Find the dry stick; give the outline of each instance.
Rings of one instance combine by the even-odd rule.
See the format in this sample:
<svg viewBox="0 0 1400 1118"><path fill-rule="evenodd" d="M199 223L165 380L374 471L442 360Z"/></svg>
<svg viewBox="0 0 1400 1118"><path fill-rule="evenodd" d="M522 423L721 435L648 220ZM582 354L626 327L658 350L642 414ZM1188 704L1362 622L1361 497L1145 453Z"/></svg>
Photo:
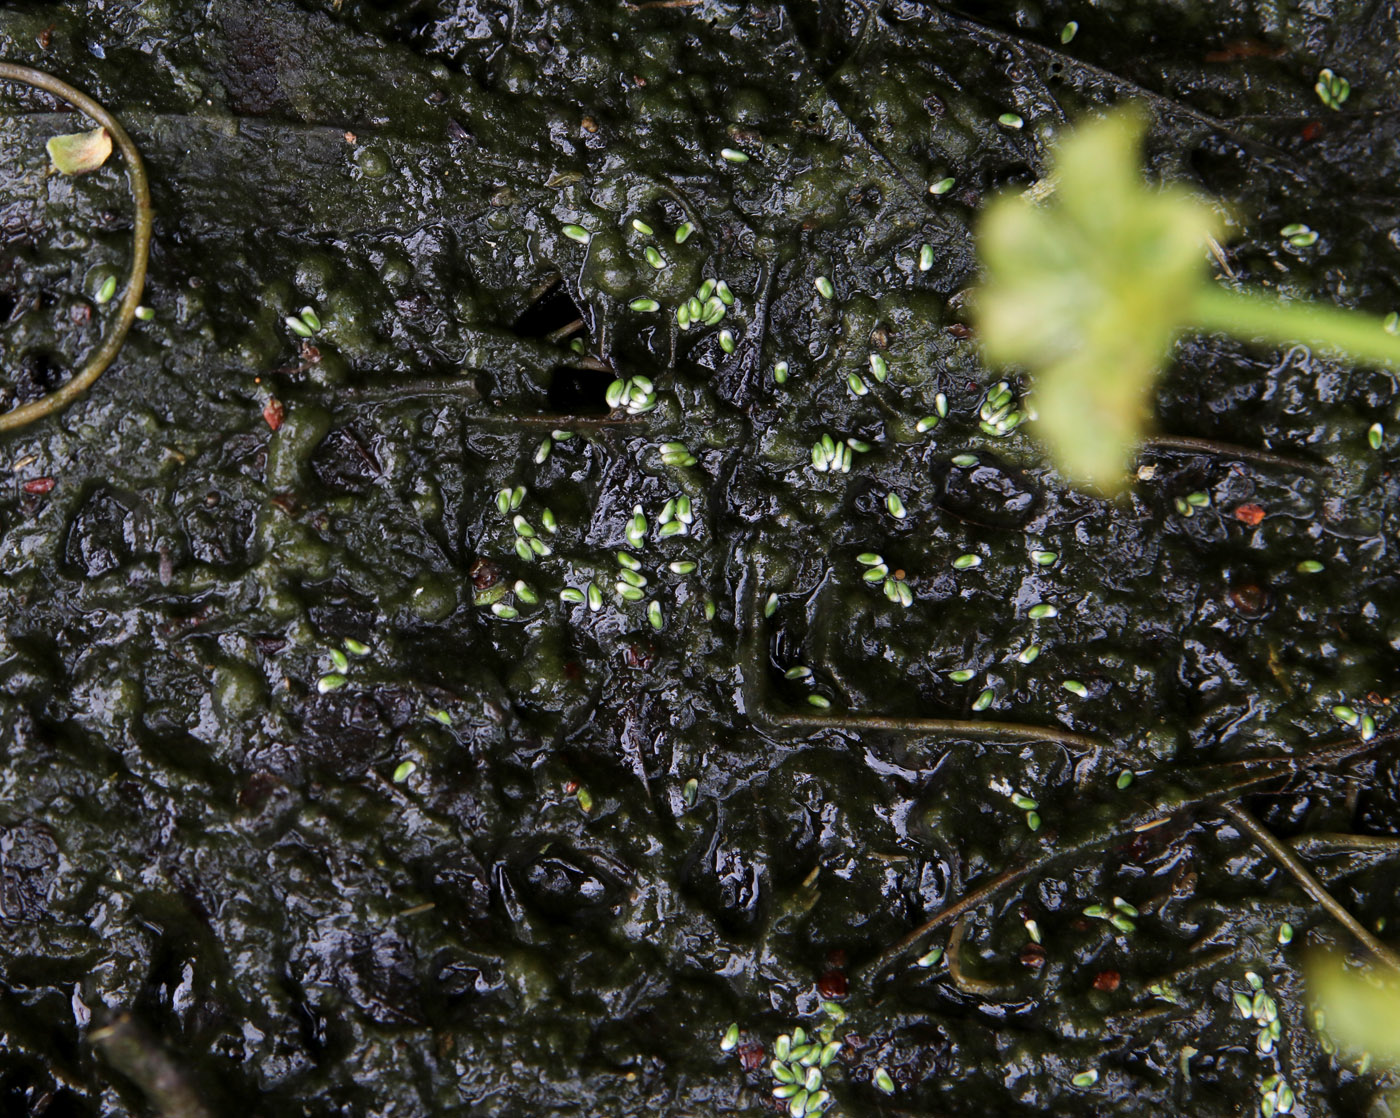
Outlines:
<svg viewBox="0 0 1400 1118"><path fill-rule="evenodd" d="M1255 773L1196 797L1192 801L1173 804L1163 817L1136 822L1128 818L1108 833L1098 835L1065 849L1047 851L1019 866L1003 872L970 894L944 908L894 943L873 960L859 968L857 978L874 978L930 933L993 897L1007 887L1063 857L1104 845L1131 833L1144 831L1166 822L1193 803L1208 803L1224 797L1236 797L1246 789L1287 775L1305 765L1350 758L1400 740L1400 734L1387 734L1365 742L1357 742L1298 757L1271 757L1255 762L1245 761L1227 762L1208 769L1219 772L1243 766L1288 766L1280 770Z"/></svg>
<svg viewBox="0 0 1400 1118"><path fill-rule="evenodd" d="M85 367L57 390L39 399L0 415L0 432L15 430L62 410L86 392L113 360L120 349L132 324L143 293L151 241L152 213L147 176L139 152L130 137L114 116L96 101L59 79L29 67L0 61L0 79L17 82L45 91L70 103L105 128L115 141L126 161L128 178L135 209L131 265L126 288L115 323Z"/></svg>
<svg viewBox="0 0 1400 1118"><path fill-rule="evenodd" d="M1263 826L1244 808L1235 804L1220 804L1219 809L1293 876L1303 890L1315 900L1357 939L1379 960L1400 974L1400 957L1379 941L1327 891L1286 845Z"/></svg>
<svg viewBox="0 0 1400 1118"><path fill-rule="evenodd" d="M1090 750L1101 749L1116 755L1124 752L1111 743L1066 730L1027 724L966 720L851 714L814 715L769 713L768 717L772 724L786 728L808 730L867 730L902 734L958 736L979 740L1036 741L1075 746Z"/></svg>
<svg viewBox="0 0 1400 1118"><path fill-rule="evenodd" d="M1328 465L1259 449L1245 447L1203 438L1185 436L1155 435L1142 439L1140 446L1147 449L1172 450L1208 455L1216 457L1228 457L1312 473L1332 473L1332 468Z"/></svg>

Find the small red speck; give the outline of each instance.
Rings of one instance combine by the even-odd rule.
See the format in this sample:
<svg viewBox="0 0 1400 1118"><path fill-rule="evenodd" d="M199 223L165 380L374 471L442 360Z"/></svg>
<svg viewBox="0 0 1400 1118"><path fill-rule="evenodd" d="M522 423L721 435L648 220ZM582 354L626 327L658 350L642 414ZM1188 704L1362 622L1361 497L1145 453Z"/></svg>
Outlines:
<svg viewBox="0 0 1400 1118"><path fill-rule="evenodd" d="M1121 979L1118 971L1106 970L1097 974L1093 983L1094 989L1105 992L1112 992L1119 987Z"/></svg>
<svg viewBox="0 0 1400 1118"><path fill-rule="evenodd" d="M828 952L827 959L827 965L832 968L843 969L847 966L848 960L847 952L841 948L834 948Z"/></svg>
<svg viewBox="0 0 1400 1118"><path fill-rule="evenodd" d="M269 427L274 431L278 430L285 417L285 409L283 404L274 397L270 397L264 406L262 414Z"/></svg>
<svg viewBox="0 0 1400 1118"><path fill-rule="evenodd" d="M1251 527L1257 526L1265 518L1265 511L1261 506L1254 504L1244 504L1236 508L1234 515L1241 522Z"/></svg>
<svg viewBox="0 0 1400 1118"><path fill-rule="evenodd" d="M765 1051L762 1044L755 1043L741 1044L737 1050L743 1069L747 1071L755 1070L763 1065L765 1057Z"/></svg>
<svg viewBox="0 0 1400 1118"><path fill-rule="evenodd" d="M1313 141L1321 137L1324 131L1324 127L1321 122L1315 121L1311 121L1305 125L1301 131L1301 136L1304 141Z"/></svg>
<svg viewBox="0 0 1400 1118"><path fill-rule="evenodd" d="M1045 949L1040 945L1032 943L1026 945L1022 950L1019 957L1022 964L1033 970L1037 970L1045 965L1047 955Z"/></svg>
<svg viewBox="0 0 1400 1118"><path fill-rule="evenodd" d="M54 489L56 482L52 477L46 476L32 479L22 484L23 491L27 494L36 494L40 495L49 493Z"/></svg>
<svg viewBox="0 0 1400 1118"><path fill-rule="evenodd" d="M572 795L576 794L580 786L578 781L570 780L564 786L565 795Z"/></svg>
<svg viewBox="0 0 1400 1118"><path fill-rule="evenodd" d="M848 990L848 981L846 976L839 971L834 970L824 973L817 981L817 989L825 998L837 998L844 997Z"/></svg>

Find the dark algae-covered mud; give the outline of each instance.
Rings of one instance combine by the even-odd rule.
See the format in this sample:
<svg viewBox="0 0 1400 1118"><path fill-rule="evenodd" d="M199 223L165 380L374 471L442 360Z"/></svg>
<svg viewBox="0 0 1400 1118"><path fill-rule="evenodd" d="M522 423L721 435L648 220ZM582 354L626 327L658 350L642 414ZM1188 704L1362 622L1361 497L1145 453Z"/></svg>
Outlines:
<svg viewBox="0 0 1400 1118"><path fill-rule="evenodd" d="M0 58L56 74L112 109L142 149L156 220L143 311L112 368L71 408L3 437L0 541L0 1114L7 1115L986 1115L1381 1115L1389 1073L1319 1033L1301 973L1311 945L1367 953L1261 842L1274 836L1371 935L1393 932L1400 848L1397 670L1397 383L1388 371L1196 334L1178 344L1129 493L1112 503L1062 481L1034 437L1031 379L985 369L968 321L975 215L995 190L1040 179L1051 141L1091 110L1135 100L1152 116L1148 171L1220 199L1232 233L1214 267L1282 294L1387 313L1400 307L1400 15L1390 3L1006 3L447 0L10 1L0 11ZM87 360L121 301L98 299L130 266L132 211L122 158L75 179L49 169L45 140L86 126L55 98L5 83L0 103L0 407L42 398ZM1350 83L1346 100L1314 91L1323 67Z"/></svg>

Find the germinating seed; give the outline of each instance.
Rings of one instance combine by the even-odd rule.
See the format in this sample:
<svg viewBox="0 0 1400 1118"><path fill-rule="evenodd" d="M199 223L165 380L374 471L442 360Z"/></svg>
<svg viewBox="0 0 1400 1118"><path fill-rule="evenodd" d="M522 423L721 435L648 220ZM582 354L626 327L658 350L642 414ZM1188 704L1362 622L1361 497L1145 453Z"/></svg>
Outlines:
<svg viewBox="0 0 1400 1118"><path fill-rule="evenodd" d="M1042 566L1054 565L1058 557L1057 553L1052 551L1036 550L1031 553L1031 557L1036 564Z"/></svg>
<svg viewBox="0 0 1400 1118"><path fill-rule="evenodd" d="M1078 21L1069 21L1064 26L1060 34L1060 39L1063 44L1068 44L1073 40L1079 28Z"/></svg>
<svg viewBox="0 0 1400 1118"><path fill-rule="evenodd" d="M1320 561L1309 559L1299 563L1296 568L1300 573L1309 574L1319 573L1324 569L1324 565Z"/></svg>
<svg viewBox="0 0 1400 1118"><path fill-rule="evenodd" d="M952 177L946 177L931 184L929 188L929 193L938 196L945 194L955 186L956 180ZM923 268L921 262L921 270L928 270Z"/></svg>
<svg viewBox="0 0 1400 1118"><path fill-rule="evenodd" d="M539 445L535 454L534 458L535 464L543 464L548 458L552 449L552 439L546 436Z"/></svg>
<svg viewBox="0 0 1400 1118"><path fill-rule="evenodd" d="M675 231L674 239L676 244L683 244L689 237L694 230L693 224L689 222L684 222Z"/></svg>
<svg viewBox="0 0 1400 1118"><path fill-rule="evenodd" d="M1018 114L1011 112L1002 113L998 118L998 123L1007 128L1015 130L1021 129L1024 124L1023 118Z"/></svg>
<svg viewBox="0 0 1400 1118"><path fill-rule="evenodd" d="M982 711L988 708L996 697L993 689L989 688L983 690L974 701L971 709L976 712Z"/></svg>
<svg viewBox="0 0 1400 1118"><path fill-rule="evenodd" d="M720 1044L720 1048L722 1052L728 1052L733 1050L737 1045L739 1037L739 1028L736 1021L730 1025L723 1035Z"/></svg>
<svg viewBox="0 0 1400 1118"><path fill-rule="evenodd" d="M1134 773L1129 770L1125 770L1119 774L1116 783L1116 787L1120 790L1126 789L1133 783L1134 777Z"/></svg>
<svg viewBox="0 0 1400 1118"><path fill-rule="evenodd" d="M562 232L569 238L579 243L586 244L590 241L591 237L590 233L581 226L574 224L570 224L562 226Z"/></svg>
<svg viewBox="0 0 1400 1118"><path fill-rule="evenodd" d="M1351 727L1357 726L1360 716L1355 710L1348 706L1341 704L1332 706L1332 714L1340 721Z"/></svg>
<svg viewBox="0 0 1400 1118"><path fill-rule="evenodd" d="M659 630L663 628L664 622L663 612L659 602L654 600L649 603L647 613L649 622L655 630Z"/></svg>
<svg viewBox="0 0 1400 1118"><path fill-rule="evenodd" d="M870 451L872 448L871 444L863 440L853 437L848 437L845 441L846 446L857 452L864 453Z"/></svg>
<svg viewBox="0 0 1400 1118"><path fill-rule="evenodd" d="M1017 655L1016 659L1023 664L1030 664L1037 658L1040 652L1040 645L1032 644L1027 646Z"/></svg>
<svg viewBox="0 0 1400 1118"><path fill-rule="evenodd" d="M582 604L586 598L583 592L571 587L567 587L560 591L559 600L573 604Z"/></svg>
<svg viewBox="0 0 1400 1118"><path fill-rule="evenodd" d="M907 511L901 499L897 493L892 491L888 495L886 501L887 508L891 515L898 519L904 519L907 515Z"/></svg>
<svg viewBox="0 0 1400 1118"><path fill-rule="evenodd" d="M960 570L975 568L980 566L982 562L981 557L971 554L965 554L957 557L952 564L955 569Z"/></svg>
<svg viewBox="0 0 1400 1118"><path fill-rule="evenodd" d="M534 560L534 552L530 544L530 541L522 537L517 537L514 542L514 547L517 554L523 561L530 562Z"/></svg>
<svg viewBox="0 0 1400 1118"><path fill-rule="evenodd" d="M108 303L114 296L117 289L117 278L113 275L108 275L100 286L94 297L94 302L100 305Z"/></svg>
<svg viewBox="0 0 1400 1118"><path fill-rule="evenodd" d="M800 665L789 669L784 674L784 678L790 680L798 680L808 678L813 674L810 668Z"/></svg>
<svg viewBox="0 0 1400 1118"><path fill-rule="evenodd" d="M1037 811L1030 811L1026 813L1025 820L1028 827L1031 831L1037 831L1041 824L1041 818Z"/></svg>
<svg viewBox="0 0 1400 1118"><path fill-rule="evenodd" d="M601 590L594 584L590 582L587 588L587 603L588 607L591 612L597 612L602 608L603 602L603 598Z"/></svg>
<svg viewBox="0 0 1400 1118"><path fill-rule="evenodd" d="M959 669L949 673L950 680L957 683L963 683L971 680L975 676L975 672L969 669Z"/></svg>
<svg viewBox="0 0 1400 1118"><path fill-rule="evenodd" d="M546 507L541 513L541 519L542 525L546 532L552 535L557 533L558 527L557 520L551 509Z"/></svg>
<svg viewBox="0 0 1400 1118"><path fill-rule="evenodd" d="M871 372L877 382L884 383L888 374L888 367L885 358L879 354L871 354L869 357L869 364Z"/></svg>
<svg viewBox="0 0 1400 1118"><path fill-rule="evenodd" d="M822 298L830 300L834 295L834 287L831 280L827 277L823 275L817 277L814 282L814 286Z"/></svg>
<svg viewBox="0 0 1400 1118"><path fill-rule="evenodd" d="M287 316L284 320L287 327L294 333L301 337L306 338L312 337L314 332L299 317L293 316Z"/></svg>
<svg viewBox="0 0 1400 1118"><path fill-rule="evenodd" d="M344 653L339 650L331 650L329 654L332 664L338 672L342 673L348 670L349 664L348 659Z"/></svg>
<svg viewBox="0 0 1400 1118"><path fill-rule="evenodd" d="M736 149L729 148L725 148L720 151L721 156L725 161L733 163L744 163L748 162L750 157L745 153Z"/></svg>
<svg viewBox="0 0 1400 1118"><path fill-rule="evenodd" d="M396 784L401 784L408 780L417 769L417 764L410 759L399 764L395 769L392 775L392 782Z"/></svg>
<svg viewBox="0 0 1400 1118"><path fill-rule="evenodd" d="M654 299L647 297L643 297L632 300L630 307L633 311L644 312L652 312L657 311L660 307L660 303Z"/></svg>
<svg viewBox="0 0 1400 1118"><path fill-rule="evenodd" d="M948 403L946 394L940 392L935 395L935 409L940 418L946 418L948 411Z"/></svg>
<svg viewBox="0 0 1400 1118"><path fill-rule="evenodd" d="M1019 809L1024 810L1033 810L1039 807L1038 802L1030 797L1020 793L1015 793L1010 796L1012 804Z"/></svg>
<svg viewBox="0 0 1400 1118"><path fill-rule="evenodd" d="M780 602L778 595L774 592L768 596L765 602L764 611L765 618L771 618L773 614L776 610Z"/></svg>
<svg viewBox="0 0 1400 1118"><path fill-rule="evenodd" d="M1082 682L1071 679L1062 682L1062 688L1081 698L1087 695L1087 688Z"/></svg>
<svg viewBox="0 0 1400 1118"><path fill-rule="evenodd" d="M735 300L733 293L725 281L719 280L714 289L714 293L726 307L732 306Z"/></svg>
<svg viewBox="0 0 1400 1118"><path fill-rule="evenodd" d="M615 585L615 591L618 596L626 601L641 601L645 596L644 591L640 588L632 586L627 583L619 581Z"/></svg>
<svg viewBox="0 0 1400 1118"><path fill-rule="evenodd" d="M371 650L369 645L353 638L345 638L342 643L349 654L358 657L362 657L368 655Z"/></svg>
<svg viewBox="0 0 1400 1118"><path fill-rule="evenodd" d="M325 694L339 689L345 685L347 681L345 676L337 674L328 674L317 680L317 691L321 694Z"/></svg>
<svg viewBox="0 0 1400 1118"><path fill-rule="evenodd" d="M921 434L927 433L935 428L940 420L935 416L926 416L917 421L916 426L916 431Z"/></svg>
<svg viewBox="0 0 1400 1118"><path fill-rule="evenodd" d="M497 493L495 501L497 509L501 515L508 515L511 509L511 490L507 488L501 490Z"/></svg>
<svg viewBox="0 0 1400 1118"><path fill-rule="evenodd" d="M1089 1069L1074 1076L1071 1082L1074 1086L1082 1088L1093 1086L1098 1081L1098 1073L1096 1069Z"/></svg>
<svg viewBox="0 0 1400 1118"><path fill-rule="evenodd" d="M502 603L496 603L491 606L491 612L498 617L505 620L512 620L518 618L519 614L517 610L513 607Z"/></svg>
<svg viewBox="0 0 1400 1118"><path fill-rule="evenodd" d="M724 353L729 354L734 353L736 346L735 340L731 331L725 329L720 332L719 337L719 344Z"/></svg>
<svg viewBox="0 0 1400 1118"><path fill-rule="evenodd" d="M647 246L644 253L644 257L647 263L655 269L660 270L665 267L665 262L660 253L654 246Z"/></svg>
<svg viewBox="0 0 1400 1118"><path fill-rule="evenodd" d="M863 381L857 373L851 373L847 379L848 386L853 394L859 397L865 396L869 391L868 387Z"/></svg>
<svg viewBox="0 0 1400 1118"><path fill-rule="evenodd" d="M934 948L927 953L916 960L916 965L925 968L930 968L935 965L941 959L943 952L941 948Z"/></svg>

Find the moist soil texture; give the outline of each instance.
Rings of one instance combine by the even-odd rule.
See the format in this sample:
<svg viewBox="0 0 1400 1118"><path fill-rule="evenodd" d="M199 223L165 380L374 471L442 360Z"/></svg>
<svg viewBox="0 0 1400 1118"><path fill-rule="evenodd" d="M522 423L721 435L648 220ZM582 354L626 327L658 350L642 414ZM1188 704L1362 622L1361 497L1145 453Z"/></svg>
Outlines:
<svg viewBox="0 0 1400 1118"><path fill-rule="evenodd" d="M1084 115L1133 101L1152 117L1146 173L1218 198L1231 232L1212 268L1281 294L1387 313L1400 307L1400 17L1394 3L1122 0L941 5L900 0L91 0L10 0L0 11L0 57L61 76L117 113L146 157L156 217L146 307L116 362L80 402L0 443L0 1114L25 1116L1062 1115L1382 1115L1387 1073L1319 1032L1301 974L1311 946L1362 951L1248 831L1257 818L1369 929L1396 918L1400 782L1392 709L1400 644L1396 377L1323 354L1188 334L1174 350L1129 492L1114 503L1064 483L1035 437L1033 380L984 367L968 320L976 215L994 191L1040 180L1053 140ZM121 156L77 179L49 168L45 140L87 126L59 100L5 83L0 103L0 407L40 398L79 368L117 312L101 290L129 267L132 209ZM1324 66L1351 87L1332 108L1313 89Z"/></svg>

